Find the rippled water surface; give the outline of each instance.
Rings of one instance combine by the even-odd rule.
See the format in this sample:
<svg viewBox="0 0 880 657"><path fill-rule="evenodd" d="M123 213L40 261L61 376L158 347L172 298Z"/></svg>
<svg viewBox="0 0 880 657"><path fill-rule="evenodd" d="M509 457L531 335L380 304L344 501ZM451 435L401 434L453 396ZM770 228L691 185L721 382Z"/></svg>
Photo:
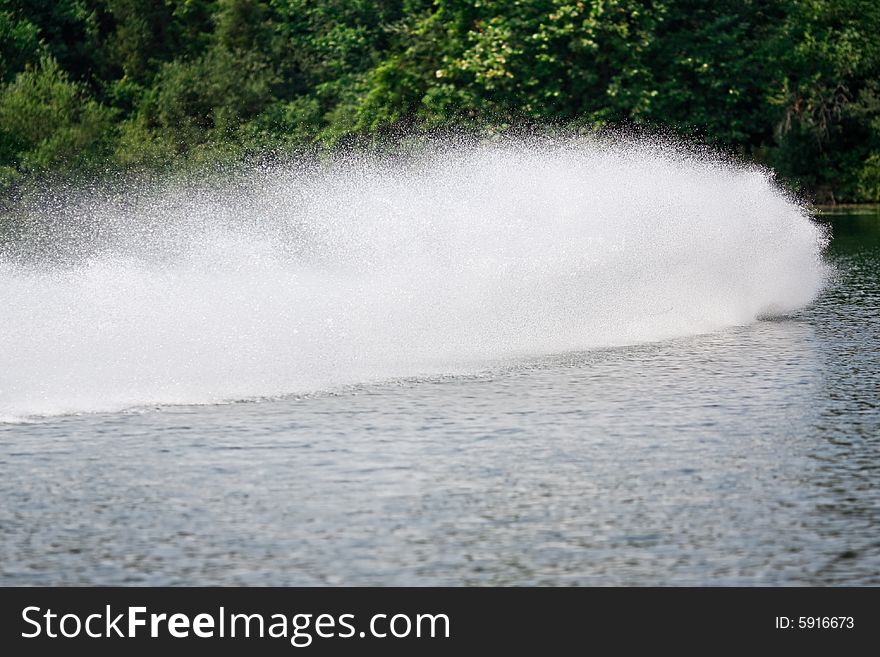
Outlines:
<svg viewBox="0 0 880 657"><path fill-rule="evenodd" d="M840 273L815 303L791 316L688 338L535 359L507 361L474 375L400 380L302 397L223 405L165 407L117 413L72 415L0 426L0 584L539 585L880 584L880 216L870 212L828 215L835 231L829 256Z"/></svg>

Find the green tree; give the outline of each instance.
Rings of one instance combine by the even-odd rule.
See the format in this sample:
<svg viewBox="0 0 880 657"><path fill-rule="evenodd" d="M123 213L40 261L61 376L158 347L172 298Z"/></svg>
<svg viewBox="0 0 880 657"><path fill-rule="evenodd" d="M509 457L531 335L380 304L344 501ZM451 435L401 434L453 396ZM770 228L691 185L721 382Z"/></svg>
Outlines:
<svg viewBox="0 0 880 657"><path fill-rule="evenodd" d="M880 76L880 5L871 0L800 0L792 4L777 38L775 55L783 74L767 100L776 110L775 126L777 145L772 155L773 164L785 175L814 190L820 197L854 199L859 197L857 177L872 156L880 151L880 133L877 129L880 105L877 100L877 82Z"/></svg>
<svg viewBox="0 0 880 657"><path fill-rule="evenodd" d="M37 66L28 68L0 91L0 159L4 177L8 179L17 173L42 172L51 170L72 171L92 170L100 165L107 154L113 131L113 112L92 99L82 85L71 80L54 58L48 56L41 59Z"/></svg>
<svg viewBox="0 0 880 657"><path fill-rule="evenodd" d="M36 25L25 19L18 18L10 11L0 10L0 82L8 82L29 63L37 61L42 48L39 38L39 30Z"/></svg>

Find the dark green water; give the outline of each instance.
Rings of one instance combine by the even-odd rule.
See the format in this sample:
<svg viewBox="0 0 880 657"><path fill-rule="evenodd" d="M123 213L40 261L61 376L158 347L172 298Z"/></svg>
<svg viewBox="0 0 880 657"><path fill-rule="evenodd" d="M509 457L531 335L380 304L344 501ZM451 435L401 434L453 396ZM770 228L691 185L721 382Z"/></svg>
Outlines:
<svg viewBox="0 0 880 657"><path fill-rule="evenodd" d="M796 315L690 338L527 361L477 376L445 377L351 388L341 393L254 403L61 417L0 427L0 584L294 584L752 585L767 584L878 585L880 577L880 214L825 214L834 231L829 255L839 276L817 301Z"/></svg>

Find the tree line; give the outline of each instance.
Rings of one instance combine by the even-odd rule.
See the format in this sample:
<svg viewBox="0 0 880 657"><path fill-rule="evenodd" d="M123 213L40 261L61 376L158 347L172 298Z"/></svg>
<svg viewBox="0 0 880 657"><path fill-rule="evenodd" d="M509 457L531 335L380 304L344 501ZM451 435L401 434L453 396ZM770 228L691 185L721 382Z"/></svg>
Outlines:
<svg viewBox="0 0 880 657"><path fill-rule="evenodd" d="M498 132L516 126L550 125L589 130L618 125L648 126L685 134L773 168L793 186L821 201L880 201L880 3L875 0L323 0L0 0L0 186L7 188L47 175L93 176L117 170L156 169L358 144L367 145L407 135L452 129Z"/></svg>

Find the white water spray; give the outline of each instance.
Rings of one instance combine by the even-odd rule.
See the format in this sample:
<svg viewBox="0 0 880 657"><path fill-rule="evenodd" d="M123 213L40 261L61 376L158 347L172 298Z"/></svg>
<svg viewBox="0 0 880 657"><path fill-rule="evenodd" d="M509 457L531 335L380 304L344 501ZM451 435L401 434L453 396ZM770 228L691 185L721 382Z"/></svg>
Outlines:
<svg viewBox="0 0 880 657"><path fill-rule="evenodd" d="M111 410L154 404L207 403L327 389L343 384L408 376L472 371L498 360L685 336L751 322L763 315L792 312L815 299L829 272L821 257L826 238L803 209L784 195L767 174L668 146L568 140L448 148L394 162L355 157L324 167L288 166L245 172L222 183L130 187L32 211L30 237L8 240L0 252L0 417L9 420L34 415Z"/></svg>

